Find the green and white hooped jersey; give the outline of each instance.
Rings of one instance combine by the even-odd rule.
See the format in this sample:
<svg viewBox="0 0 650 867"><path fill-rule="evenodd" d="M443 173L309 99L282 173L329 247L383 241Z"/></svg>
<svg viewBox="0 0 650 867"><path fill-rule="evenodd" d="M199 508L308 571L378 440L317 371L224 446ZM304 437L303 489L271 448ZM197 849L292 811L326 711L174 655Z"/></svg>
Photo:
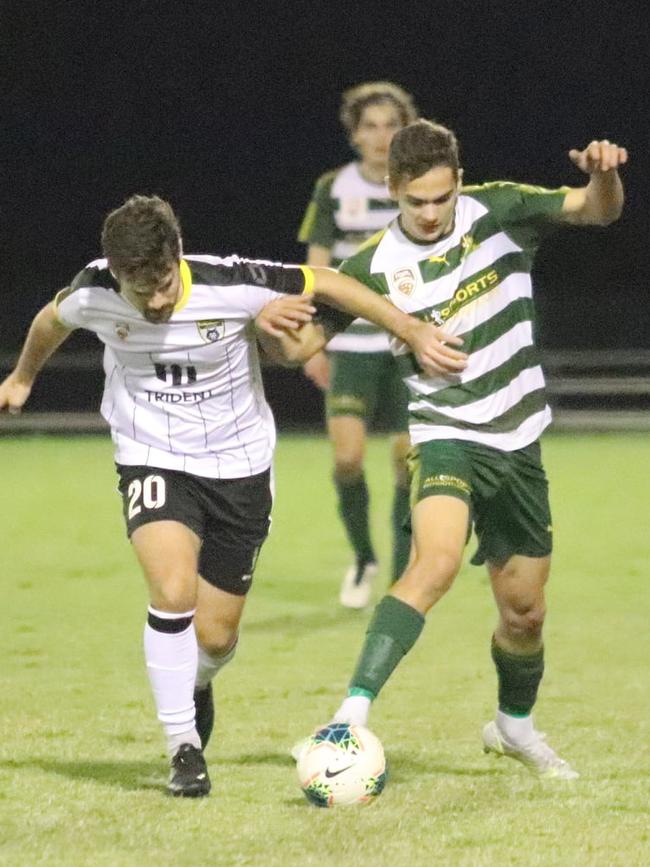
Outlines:
<svg viewBox="0 0 650 867"><path fill-rule="evenodd" d="M302 243L319 245L331 250L333 267L338 267L342 261L353 255L361 244L396 217L399 210L390 198L386 185L369 182L361 175L358 162L351 162L343 167L325 174L318 179L299 232L298 240ZM345 332L333 338L327 346L328 351L374 352L389 351L389 336L372 323L362 319L356 319Z"/></svg>
<svg viewBox="0 0 650 867"><path fill-rule="evenodd" d="M448 236L431 245L416 244L404 235L396 219L341 266L341 271L358 279L380 294L387 295L397 307L417 317L444 326L445 331L463 338L462 350L469 354L468 366L462 373L429 377L421 372L408 347L396 338L390 341L409 390L409 428L413 444L439 439L461 439L508 451L519 449L536 440L552 418L546 401L544 379L534 344L534 311L530 273L535 252L545 234L556 227L567 189L552 190L505 182L497 182L463 189L456 204L453 230Z"/></svg>

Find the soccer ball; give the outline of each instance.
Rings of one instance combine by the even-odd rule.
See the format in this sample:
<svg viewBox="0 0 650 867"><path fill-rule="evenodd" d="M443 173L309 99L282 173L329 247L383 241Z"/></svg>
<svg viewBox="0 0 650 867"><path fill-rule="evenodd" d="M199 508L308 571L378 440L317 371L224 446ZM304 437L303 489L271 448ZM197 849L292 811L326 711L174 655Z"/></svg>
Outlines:
<svg viewBox="0 0 650 867"><path fill-rule="evenodd" d="M383 791L387 777L386 763L382 745L378 738L365 727L340 723L332 723L316 731L307 741L298 758L297 769L302 791L311 803L320 807L369 803Z"/></svg>

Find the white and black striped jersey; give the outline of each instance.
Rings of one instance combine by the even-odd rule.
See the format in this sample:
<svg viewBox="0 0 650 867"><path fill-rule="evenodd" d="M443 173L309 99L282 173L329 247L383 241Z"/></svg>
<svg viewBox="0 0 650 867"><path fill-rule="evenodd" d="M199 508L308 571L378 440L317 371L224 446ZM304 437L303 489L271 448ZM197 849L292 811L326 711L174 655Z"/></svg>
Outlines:
<svg viewBox="0 0 650 867"><path fill-rule="evenodd" d="M117 464L144 465L182 471L209 478L239 478L256 474L270 467L275 440L275 425L264 395L252 322L262 308L281 293L301 294L312 275L305 266L290 266L240 258L199 255L184 257L181 263L182 294L168 323L152 324L122 296L104 258L90 262L54 300L59 318L67 327L82 327L95 333L104 345L105 387L100 411L111 427Z"/></svg>

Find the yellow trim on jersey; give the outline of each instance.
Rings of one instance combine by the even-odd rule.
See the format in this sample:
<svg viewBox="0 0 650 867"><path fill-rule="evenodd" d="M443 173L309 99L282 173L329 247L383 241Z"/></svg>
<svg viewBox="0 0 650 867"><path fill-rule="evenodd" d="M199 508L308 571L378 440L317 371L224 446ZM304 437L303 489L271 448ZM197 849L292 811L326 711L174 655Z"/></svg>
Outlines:
<svg viewBox="0 0 650 867"><path fill-rule="evenodd" d="M357 249L354 255L367 249L372 246L377 246L386 233L389 227L385 227L374 234L363 242Z"/></svg>
<svg viewBox="0 0 650 867"><path fill-rule="evenodd" d="M301 243L310 243L310 236L316 222L318 207L317 202L311 201L308 205L298 233L298 241Z"/></svg>
<svg viewBox="0 0 650 867"><path fill-rule="evenodd" d="M182 287L182 293L180 298L174 306L174 312L181 310L185 307L189 300L192 286L192 280L190 267L186 261L183 258L180 262L179 269Z"/></svg>
<svg viewBox="0 0 650 867"><path fill-rule="evenodd" d="M305 281L305 285L302 294L307 295L312 295L314 291L315 287L315 275L313 271L310 267L303 265L299 266L303 274Z"/></svg>

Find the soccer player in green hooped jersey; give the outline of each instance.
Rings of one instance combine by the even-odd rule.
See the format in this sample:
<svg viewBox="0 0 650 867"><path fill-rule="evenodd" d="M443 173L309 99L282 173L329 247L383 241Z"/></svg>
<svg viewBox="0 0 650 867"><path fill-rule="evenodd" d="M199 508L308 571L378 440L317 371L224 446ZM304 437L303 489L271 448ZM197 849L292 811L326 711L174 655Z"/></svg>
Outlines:
<svg viewBox="0 0 650 867"><path fill-rule="evenodd" d="M339 597L345 607L362 608L368 604L377 564L369 526L369 493L364 474L364 454L367 429L374 421L395 435L392 445L395 485L392 511L393 539L392 580L396 580L405 568L410 548L410 534L405 524L408 514L408 474L405 460L410 446L408 436L407 394L389 347L388 335L366 320L356 319L344 333L334 337L327 347L328 356L322 351L304 365L305 372L319 387L327 389L326 406L328 432L334 449L334 475L340 515L354 551L355 562L345 573ZM398 214L386 185L389 144L395 132L418 117L410 95L393 83L380 81L361 84L343 92L340 119L359 158L318 178L299 233L299 241L308 244L307 265L336 267L358 249L359 245Z"/></svg>
<svg viewBox="0 0 650 867"><path fill-rule="evenodd" d="M561 224L605 225L620 217L624 198L618 168L628 160L626 150L606 141L592 141L584 150L568 152L573 164L590 177L585 187L551 190L504 181L463 188L455 135L444 127L422 120L404 128L393 138L389 159L389 186L400 216L342 265L341 272L354 276L406 312L438 324L452 338L440 337L467 355L464 369L456 373L425 374L400 341L391 341L410 393L412 553L407 569L375 609L347 696L333 720L367 725L370 706L404 655L410 650L423 629L425 615L449 589L459 569L472 520L480 544L472 562L487 565L499 616L490 647L499 682L497 716L483 728L484 751L516 758L538 776L573 780L578 774L553 751L533 725L532 713L544 667L542 632L545 613L544 587L549 575L552 533L547 486L538 439L551 418L534 342L531 272L534 255L544 235ZM321 324L301 339L323 341L350 320L321 317Z"/></svg>

